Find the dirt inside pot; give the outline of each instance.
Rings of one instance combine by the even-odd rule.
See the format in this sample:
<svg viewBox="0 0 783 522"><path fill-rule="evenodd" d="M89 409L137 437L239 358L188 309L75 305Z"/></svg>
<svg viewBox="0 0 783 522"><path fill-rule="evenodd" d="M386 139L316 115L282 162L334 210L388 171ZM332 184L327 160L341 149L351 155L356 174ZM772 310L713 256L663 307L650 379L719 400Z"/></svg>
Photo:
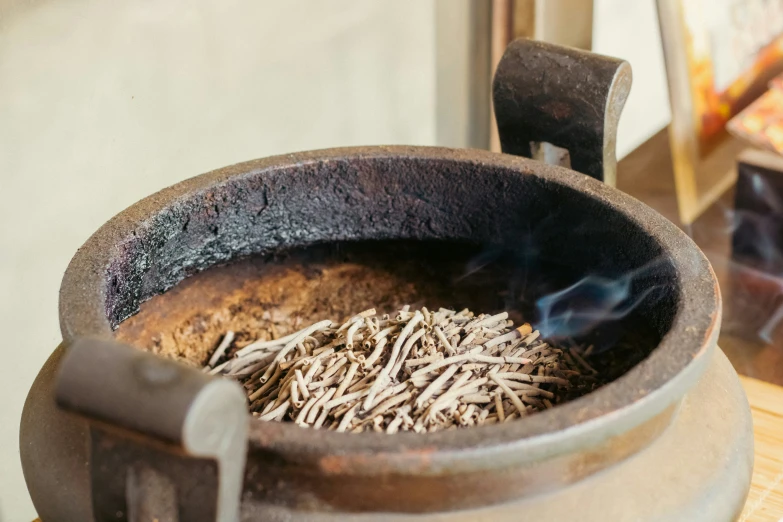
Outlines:
<svg viewBox="0 0 783 522"><path fill-rule="evenodd" d="M357 243L332 243L242 259L191 276L163 294L154 297L142 304L138 313L121 323L115 333L117 340L199 367L204 365L227 331L236 333L230 354L253 341L281 337L323 319L342 322L359 311L374 307L379 314L395 312L406 304L415 309L425 306L431 310L468 308L476 312L489 314L506 311L516 325L535 321L535 297L568 284L565 272L562 279L525 264L518 253L459 243L407 241L373 241ZM628 317L619 324L609 324L597 329L589 337L568 342L597 346L590 362L598 372L602 383L613 381L645 357L658 342L656 334L641 318Z"/></svg>

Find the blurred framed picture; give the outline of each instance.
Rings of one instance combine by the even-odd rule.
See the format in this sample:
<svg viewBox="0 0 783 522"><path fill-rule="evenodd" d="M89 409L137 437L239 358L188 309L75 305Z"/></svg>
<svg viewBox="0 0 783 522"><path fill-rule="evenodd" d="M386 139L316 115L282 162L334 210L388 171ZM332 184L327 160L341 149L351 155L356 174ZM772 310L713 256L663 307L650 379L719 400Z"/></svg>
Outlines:
<svg viewBox="0 0 783 522"><path fill-rule="evenodd" d="M770 89L729 121L726 127L731 134L749 143L755 147L773 152L779 155L783 155L783 92L781 84L783 78L779 77L771 83Z"/></svg>
<svg viewBox="0 0 783 522"><path fill-rule="evenodd" d="M768 82L783 70L783 0L657 0L672 111L670 137L680 218L686 224L691 222L736 181L735 159L744 147L739 141L727 138L726 123L766 91Z"/></svg>

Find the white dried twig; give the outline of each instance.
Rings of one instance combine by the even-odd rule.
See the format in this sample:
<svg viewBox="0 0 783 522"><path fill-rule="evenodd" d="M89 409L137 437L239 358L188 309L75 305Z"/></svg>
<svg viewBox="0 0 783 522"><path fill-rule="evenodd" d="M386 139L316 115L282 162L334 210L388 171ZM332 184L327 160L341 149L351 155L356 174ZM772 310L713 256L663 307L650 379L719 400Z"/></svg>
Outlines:
<svg viewBox="0 0 783 522"><path fill-rule="evenodd" d="M576 385L582 394L593 389L599 383L594 363L588 361L593 348L561 350L542 341L529 324L514 327L506 312L493 315L475 315L467 309L458 312L442 308L436 311L406 307L394 314L378 316L374 309L366 310L341 323L321 321L276 339L256 341L235 352L228 360L216 366L225 356L236 337L233 332L226 332L203 371L239 380L246 389L254 417L267 421L292 421L303 426L346 432L377 431L391 434L401 431L425 432L507 422L531 412L550 408L567 399ZM279 328L269 327L276 336Z"/></svg>

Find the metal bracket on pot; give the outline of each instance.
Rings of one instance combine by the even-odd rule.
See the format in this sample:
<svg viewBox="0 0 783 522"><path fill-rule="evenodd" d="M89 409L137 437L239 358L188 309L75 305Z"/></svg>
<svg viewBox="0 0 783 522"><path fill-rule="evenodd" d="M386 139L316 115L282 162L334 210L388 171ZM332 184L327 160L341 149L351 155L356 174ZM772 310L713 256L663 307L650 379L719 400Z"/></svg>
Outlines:
<svg viewBox="0 0 783 522"><path fill-rule="evenodd" d="M61 366L56 387L56 401L60 407L86 417L90 422L91 446L90 472L94 519L136 522L156 520L160 522L237 522L244 474L249 419L245 395L237 384L228 380L210 377L195 369L125 346L101 340L79 339L70 346Z"/></svg>
<svg viewBox="0 0 783 522"><path fill-rule="evenodd" d="M614 186L616 179L616 136L620 115L630 90L632 79L631 66L625 61L579 50L527 39L517 39L508 46L497 68L493 83L493 101L501 144L502 152L533 158L533 149L537 144L548 143L568 150L571 168Z"/></svg>

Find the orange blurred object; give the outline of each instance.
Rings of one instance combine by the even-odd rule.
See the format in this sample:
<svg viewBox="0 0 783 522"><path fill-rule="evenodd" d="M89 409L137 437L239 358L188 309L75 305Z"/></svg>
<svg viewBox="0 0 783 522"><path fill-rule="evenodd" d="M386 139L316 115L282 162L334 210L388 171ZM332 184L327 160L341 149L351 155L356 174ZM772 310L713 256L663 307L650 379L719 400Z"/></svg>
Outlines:
<svg viewBox="0 0 783 522"><path fill-rule="evenodd" d="M750 143L755 146L783 154L783 87L783 80L777 77L771 84L773 87L727 123L726 128L734 135Z"/></svg>

